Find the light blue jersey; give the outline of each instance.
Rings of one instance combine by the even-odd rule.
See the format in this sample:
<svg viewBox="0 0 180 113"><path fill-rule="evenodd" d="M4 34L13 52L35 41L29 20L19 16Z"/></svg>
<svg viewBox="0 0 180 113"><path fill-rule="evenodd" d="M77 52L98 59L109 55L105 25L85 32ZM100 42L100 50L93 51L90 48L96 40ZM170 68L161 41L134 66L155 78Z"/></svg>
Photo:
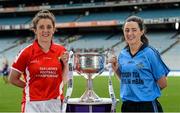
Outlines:
<svg viewBox="0 0 180 113"><path fill-rule="evenodd" d="M163 62L158 52L153 48L148 45L146 45L144 44L138 52L133 56L130 54L129 49L130 48L124 48L121 52L118 58L118 63L120 64L119 68L121 75L121 80L120 89L121 87L120 95L122 99L122 101L133 101L137 102L142 101L152 101L159 97L161 95L160 88L156 82L157 82L157 80L164 76L167 76L168 72L169 74L169 70L167 67Z"/></svg>

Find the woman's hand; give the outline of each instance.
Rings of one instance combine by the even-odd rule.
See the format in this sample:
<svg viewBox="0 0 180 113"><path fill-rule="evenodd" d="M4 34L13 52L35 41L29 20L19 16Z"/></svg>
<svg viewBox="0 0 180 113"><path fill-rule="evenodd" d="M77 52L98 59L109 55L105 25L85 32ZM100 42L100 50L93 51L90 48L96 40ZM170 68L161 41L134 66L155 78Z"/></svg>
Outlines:
<svg viewBox="0 0 180 113"><path fill-rule="evenodd" d="M62 78L63 76L62 80L63 78L63 84L66 84L68 80L69 64L68 66L69 54L67 51L63 53L59 58L59 59L63 64L63 69Z"/></svg>
<svg viewBox="0 0 180 113"><path fill-rule="evenodd" d="M114 55L112 55L111 58L109 58L108 62L112 64L112 68L114 72L116 72L118 68L118 64L117 57Z"/></svg>
<svg viewBox="0 0 180 113"><path fill-rule="evenodd" d="M60 57L59 60L61 60L64 66L67 66L68 64L69 54L66 50Z"/></svg>
<svg viewBox="0 0 180 113"><path fill-rule="evenodd" d="M114 55L112 55L111 58L110 57L108 62L112 64L112 68L118 79L120 80L120 76L121 76L119 71L119 67L117 57Z"/></svg>
<svg viewBox="0 0 180 113"><path fill-rule="evenodd" d="M164 74L164 76L160 78L157 82L161 90L167 87L167 78Z"/></svg>

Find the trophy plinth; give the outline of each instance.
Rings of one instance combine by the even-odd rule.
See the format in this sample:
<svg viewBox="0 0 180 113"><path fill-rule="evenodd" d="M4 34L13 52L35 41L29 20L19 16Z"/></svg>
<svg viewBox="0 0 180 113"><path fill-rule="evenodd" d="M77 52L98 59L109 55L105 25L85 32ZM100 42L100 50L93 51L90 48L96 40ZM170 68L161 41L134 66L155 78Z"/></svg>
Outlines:
<svg viewBox="0 0 180 113"><path fill-rule="evenodd" d="M98 77L98 73L99 73L104 69L105 63L105 59L104 55L97 53L80 53L82 54L77 54L77 59L76 70L87 79L87 85L86 90L80 98L81 101L84 102L90 103L93 102L98 102L102 100L93 90L93 80L97 75Z"/></svg>

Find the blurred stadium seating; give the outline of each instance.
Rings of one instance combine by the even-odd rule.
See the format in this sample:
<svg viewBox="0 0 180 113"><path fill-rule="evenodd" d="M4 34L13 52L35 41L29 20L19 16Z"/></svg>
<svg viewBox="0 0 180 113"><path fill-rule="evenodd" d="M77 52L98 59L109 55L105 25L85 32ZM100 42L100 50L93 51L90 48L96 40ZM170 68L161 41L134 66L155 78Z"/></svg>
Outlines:
<svg viewBox="0 0 180 113"><path fill-rule="evenodd" d="M125 45L121 28L124 21L128 16L133 15L137 15L143 18L147 26L147 36L149 37L150 43L153 46L161 53L163 58L172 70L180 70L180 61L180 55L179 28L175 28L175 24L179 24L180 18L180 0L55 0L51 1L47 0L5 0L1 0L0 3L0 54L6 56L11 63L19 51L33 41L33 33L29 29L33 17L40 9L47 9L52 11L56 17L56 22L57 31L54 38L56 42L65 45L68 49L75 48L75 50L88 51L98 51L102 52L109 48L113 48L118 56L120 51Z"/></svg>

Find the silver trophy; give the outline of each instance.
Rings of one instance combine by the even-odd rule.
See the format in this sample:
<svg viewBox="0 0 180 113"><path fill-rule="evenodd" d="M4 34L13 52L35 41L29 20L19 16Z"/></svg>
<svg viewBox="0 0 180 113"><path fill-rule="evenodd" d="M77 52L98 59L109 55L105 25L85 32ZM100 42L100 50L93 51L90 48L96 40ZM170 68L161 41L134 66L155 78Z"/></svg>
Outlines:
<svg viewBox="0 0 180 113"><path fill-rule="evenodd" d="M81 101L84 102L90 103L91 102L97 102L101 101L101 99L93 90L93 82L92 82L94 78L102 73L105 68L104 69L105 65L105 55L97 53L79 53L81 54L77 54L77 57L76 70L79 74L84 76L87 80L87 85L86 89L84 93L80 98Z"/></svg>
<svg viewBox="0 0 180 113"><path fill-rule="evenodd" d="M69 63L70 70L68 76L70 76L70 81L69 79L68 84L65 98L63 103L62 110L63 113L66 112L91 112L89 113L96 112L115 112L116 104L116 98L114 92L110 75L109 83L108 88L109 86L109 92L110 98L100 98L93 90L93 79L104 71L106 67L107 55L98 53L78 53L74 54L71 52L69 53L72 53L69 58L70 58L68 63ZM73 70L74 70L84 77L87 81L87 86L85 91L81 97L79 98L70 98L73 90Z"/></svg>

